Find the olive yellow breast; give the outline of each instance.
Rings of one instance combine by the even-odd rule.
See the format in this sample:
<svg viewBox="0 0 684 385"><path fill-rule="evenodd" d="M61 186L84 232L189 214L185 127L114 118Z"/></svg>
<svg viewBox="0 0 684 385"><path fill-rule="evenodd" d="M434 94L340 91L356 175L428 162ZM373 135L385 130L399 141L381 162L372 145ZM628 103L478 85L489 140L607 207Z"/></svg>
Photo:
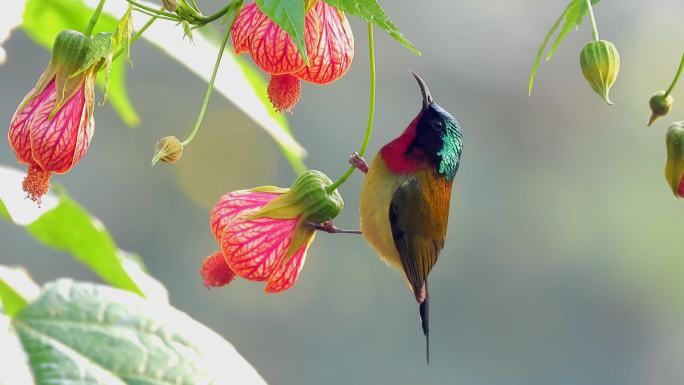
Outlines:
<svg viewBox="0 0 684 385"><path fill-rule="evenodd" d="M364 236L385 263L403 273L402 264L392 236L389 218L389 210L394 193L401 184L408 179L404 176L390 172L380 154L378 154L371 163L362 187L360 199L360 226Z"/></svg>

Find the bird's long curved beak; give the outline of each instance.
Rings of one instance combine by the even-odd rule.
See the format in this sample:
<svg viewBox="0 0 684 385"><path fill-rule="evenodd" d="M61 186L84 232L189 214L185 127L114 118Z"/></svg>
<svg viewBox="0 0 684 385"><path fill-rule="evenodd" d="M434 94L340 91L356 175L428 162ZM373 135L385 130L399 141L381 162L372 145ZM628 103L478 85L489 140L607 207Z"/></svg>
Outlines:
<svg viewBox="0 0 684 385"><path fill-rule="evenodd" d="M414 76L418 83L423 97L423 109L427 109L430 105L434 103L434 100L432 96L426 83L425 82L419 75L412 71L410 71L413 76Z"/></svg>

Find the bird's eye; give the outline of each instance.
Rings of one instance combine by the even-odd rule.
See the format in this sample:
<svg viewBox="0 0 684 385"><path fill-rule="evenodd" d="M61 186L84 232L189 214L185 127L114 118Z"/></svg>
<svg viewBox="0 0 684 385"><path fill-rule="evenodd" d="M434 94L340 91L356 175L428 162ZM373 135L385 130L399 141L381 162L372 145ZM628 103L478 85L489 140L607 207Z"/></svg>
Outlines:
<svg viewBox="0 0 684 385"><path fill-rule="evenodd" d="M442 130L444 125L442 121L440 120L433 120L431 123L432 128L436 131L440 131Z"/></svg>

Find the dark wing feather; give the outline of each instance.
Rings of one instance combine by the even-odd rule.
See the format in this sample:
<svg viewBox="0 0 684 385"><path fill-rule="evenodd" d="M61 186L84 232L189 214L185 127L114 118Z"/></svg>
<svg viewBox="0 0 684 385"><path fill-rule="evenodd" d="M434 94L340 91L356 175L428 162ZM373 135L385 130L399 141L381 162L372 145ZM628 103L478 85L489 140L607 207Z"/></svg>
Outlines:
<svg viewBox="0 0 684 385"><path fill-rule="evenodd" d="M390 205L389 216L393 238L407 278L420 302L424 284L444 244L448 219L449 205L451 190L451 182L443 178L436 177L434 173L425 171L418 174L413 178L401 184L394 194Z"/></svg>

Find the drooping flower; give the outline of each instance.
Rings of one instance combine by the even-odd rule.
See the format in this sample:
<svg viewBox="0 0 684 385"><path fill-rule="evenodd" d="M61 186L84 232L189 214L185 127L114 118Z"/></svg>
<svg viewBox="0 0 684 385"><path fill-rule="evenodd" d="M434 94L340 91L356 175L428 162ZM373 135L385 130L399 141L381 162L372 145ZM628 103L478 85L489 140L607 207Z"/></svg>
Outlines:
<svg viewBox="0 0 684 385"><path fill-rule="evenodd" d="M354 41L351 28L343 12L320 0L313 4L309 0L304 22L304 40L309 61L308 67L297 50L297 46L287 33L268 17L253 3L244 7L236 19L231 34L234 47L236 53L248 52L256 64L271 76L267 90L269 98L277 111L291 110L300 98L300 80L318 84L327 84L340 78L348 69L352 62L354 51Z"/></svg>
<svg viewBox="0 0 684 385"><path fill-rule="evenodd" d="M665 177L672 190L676 198L684 198L684 121L672 123L669 127L666 136L667 160L665 170Z"/></svg>
<svg viewBox="0 0 684 385"><path fill-rule="evenodd" d="M328 193L325 188L332 183L326 175L317 171L309 171L298 178L289 189L269 186L231 192L221 197L211 213L210 227L215 238L220 247L220 252L205 259L200 272L207 287L222 286L230 282L235 274L248 280L266 281L265 291L273 293L289 289L296 281L305 262L308 249L315 236L315 230L310 224L323 222L337 216L344 205L343 201L337 190Z"/></svg>
<svg viewBox="0 0 684 385"><path fill-rule="evenodd" d="M49 189L51 173L66 173L84 156L94 131L93 109L94 105L94 83L97 72L103 63L101 61L89 62L87 53L90 48L91 39L76 31L63 31L57 37L54 44L52 57L45 71L40 77L36 85L26 96L17 109L12 118L8 135L9 142L19 162L28 165L28 173L23 183L23 188L31 199L37 202Z"/></svg>

